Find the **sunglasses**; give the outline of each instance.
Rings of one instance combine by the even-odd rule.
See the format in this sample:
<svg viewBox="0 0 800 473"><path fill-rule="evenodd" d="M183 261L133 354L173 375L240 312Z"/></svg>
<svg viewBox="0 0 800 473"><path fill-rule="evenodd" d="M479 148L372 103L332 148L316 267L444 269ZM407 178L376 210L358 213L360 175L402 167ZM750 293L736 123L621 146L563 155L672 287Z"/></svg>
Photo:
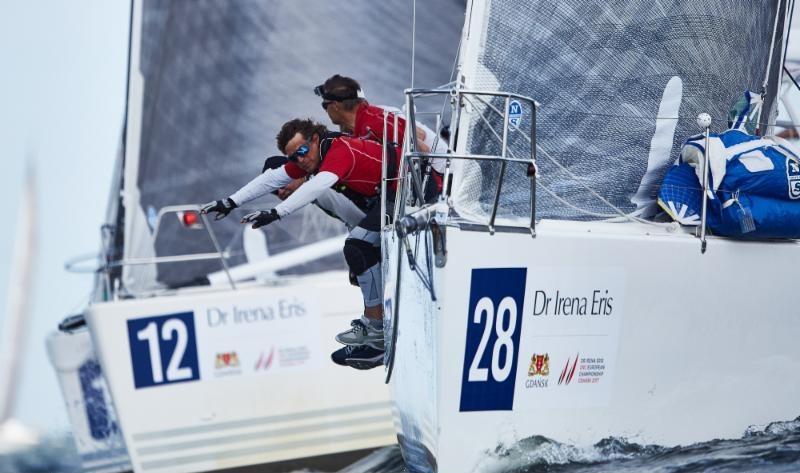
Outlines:
<svg viewBox="0 0 800 473"><path fill-rule="evenodd" d="M335 102L334 101L330 101L326 100L322 102L321 105L324 110L327 110L328 106Z"/></svg>
<svg viewBox="0 0 800 473"><path fill-rule="evenodd" d="M296 151L287 157L289 161L295 163L299 161L299 158L304 157L309 153L310 149L310 140L307 140L305 143L298 147Z"/></svg>

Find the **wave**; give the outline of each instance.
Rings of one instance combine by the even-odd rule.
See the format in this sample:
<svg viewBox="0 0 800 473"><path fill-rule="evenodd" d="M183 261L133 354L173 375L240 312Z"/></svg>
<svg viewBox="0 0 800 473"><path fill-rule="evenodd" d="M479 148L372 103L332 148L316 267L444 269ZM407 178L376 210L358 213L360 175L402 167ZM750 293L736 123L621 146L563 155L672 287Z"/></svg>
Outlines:
<svg viewBox="0 0 800 473"><path fill-rule="evenodd" d="M580 447L563 443L541 436L534 436L519 441L509 446L499 446L493 451L487 452L483 461L475 470L481 473L609 473L613 472L684 473L706 472L719 473L747 472L794 473L800 471L800 417L790 421L773 422L765 425L748 427L740 439L720 439L683 446L670 447L632 442L625 438L611 437L603 439L592 446ZM81 469L73 439L67 435L50 436L36 447L0 456L0 473L78 473ZM398 445L379 449L336 473L398 473L407 472ZM315 470L303 469L291 473L323 473Z"/></svg>
<svg viewBox="0 0 800 473"><path fill-rule="evenodd" d="M738 439L718 439L685 446L667 447L656 445L642 445L623 438L612 437L606 438L591 446L581 447L562 443L540 436L526 438L510 446L501 446L486 455L476 471L494 473L584 472L588 473L633 472L673 473L712 472L718 473L763 471L779 473L800 471L800 417L792 421L775 422L762 426L752 426Z"/></svg>

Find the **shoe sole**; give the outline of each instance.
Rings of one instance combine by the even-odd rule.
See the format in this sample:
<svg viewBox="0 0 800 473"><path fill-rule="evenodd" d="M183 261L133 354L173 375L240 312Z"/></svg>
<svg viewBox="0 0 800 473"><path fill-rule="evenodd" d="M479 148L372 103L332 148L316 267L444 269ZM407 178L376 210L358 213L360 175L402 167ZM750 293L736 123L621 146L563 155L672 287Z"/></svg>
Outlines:
<svg viewBox="0 0 800 473"><path fill-rule="evenodd" d="M379 341L382 346L383 342L383 337L368 337L364 339L357 341L347 341L343 339L338 335L336 335L335 340L339 343L345 345L352 346L369 345L373 347L378 348L377 343Z"/></svg>
<svg viewBox="0 0 800 473"><path fill-rule="evenodd" d="M383 365L383 356L381 356L380 360L376 361L368 360L346 360L346 365L359 370L367 370L375 368Z"/></svg>

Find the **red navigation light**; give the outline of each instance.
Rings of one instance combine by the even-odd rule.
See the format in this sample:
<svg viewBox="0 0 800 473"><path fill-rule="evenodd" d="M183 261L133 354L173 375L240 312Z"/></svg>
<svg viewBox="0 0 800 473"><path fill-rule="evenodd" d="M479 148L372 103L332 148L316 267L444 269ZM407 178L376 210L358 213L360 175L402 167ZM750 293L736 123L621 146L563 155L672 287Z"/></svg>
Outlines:
<svg viewBox="0 0 800 473"><path fill-rule="evenodd" d="M189 211L184 213L183 217L183 221L184 225L188 226L192 226L197 224L199 219L197 212Z"/></svg>
<svg viewBox="0 0 800 473"><path fill-rule="evenodd" d="M200 220L199 214L195 211L186 211L182 212L178 212L178 216L183 226L192 229L202 228L202 224Z"/></svg>

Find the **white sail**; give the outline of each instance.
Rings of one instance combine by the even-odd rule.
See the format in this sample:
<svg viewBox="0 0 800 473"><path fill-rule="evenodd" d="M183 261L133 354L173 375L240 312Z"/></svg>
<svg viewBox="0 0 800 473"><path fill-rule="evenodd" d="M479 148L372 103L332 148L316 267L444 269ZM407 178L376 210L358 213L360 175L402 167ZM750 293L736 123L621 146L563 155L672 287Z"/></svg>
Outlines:
<svg viewBox="0 0 800 473"><path fill-rule="evenodd" d="M669 165L677 158L682 140L696 133L695 116L704 111L713 117L712 131L727 129L727 112L746 88L756 93L765 92L763 120L774 120L784 45L782 38L787 1L691 1L631 2L619 3L571 1L557 3L489 0L470 2L471 16L460 66L462 82L470 89L501 90L531 97L541 104L536 116L539 172L536 213L543 218L588 220L615 217L653 203L660 182ZM494 197L494 187L500 167L497 163L465 164L454 186L454 204L485 217ZM498 99L488 104L475 103L476 112L461 127L463 149L476 153L499 154L494 134L500 129L502 116L489 112L490 106L502 109L502 103ZM499 217L515 218L529 216L528 181L524 167L512 166L500 201ZM519 132L509 134L509 153L517 157L530 157L530 145ZM526 133L531 122L531 110L523 109L519 129ZM667 86L677 77L682 87ZM661 106L675 102L677 108ZM667 141L653 139L663 134Z"/></svg>
<svg viewBox="0 0 800 473"><path fill-rule="evenodd" d="M7 302L0 342L0 453L11 451L38 443L38 435L13 417L19 383L19 377L29 321L32 295L33 268L36 244L36 234L34 228L36 209L35 173L33 165L29 163L27 169L16 225L16 233L13 249L13 257L7 293Z"/></svg>

